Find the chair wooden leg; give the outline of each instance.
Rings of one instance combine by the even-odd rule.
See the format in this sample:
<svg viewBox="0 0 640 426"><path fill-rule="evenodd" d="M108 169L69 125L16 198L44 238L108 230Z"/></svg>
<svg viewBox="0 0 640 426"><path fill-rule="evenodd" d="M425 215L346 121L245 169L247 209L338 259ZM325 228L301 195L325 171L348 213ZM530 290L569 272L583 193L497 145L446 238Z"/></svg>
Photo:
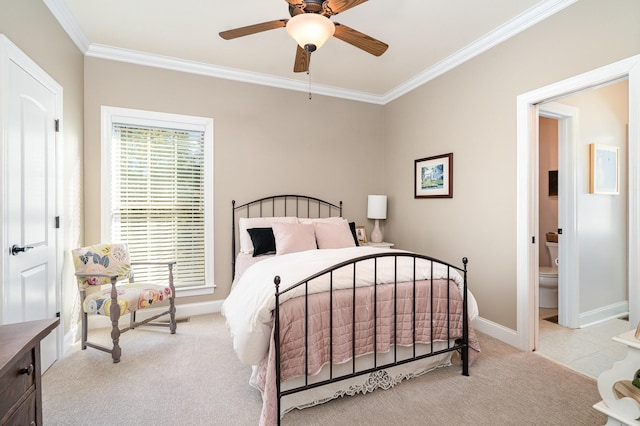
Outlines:
<svg viewBox="0 0 640 426"><path fill-rule="evenodd" d="M115 284L115 279L112 286L111 298L112 302L110 308L110 317L112 324L112 330L111 335L113 343L113 348L111 352L114 363L119 363L121 354L121 349L119 345L119 338L121 333L119 327L120 307L117 301L117 296Z"/></svg>
<svg viewBox="0 0 640 426"><path fill-rule="evenodd" d="M87 337L88 331L88 324L87 326L88 317L87 313L83 310L81 320L82 324L81 337L81 349L84 350L87 348L87 344L86 344L88 336Z"/></svg>
<svg viewBox="0 0 640 426"><path fill-rule="evenodd" d="M134 312L130 312L130 329L134 329L135 328L136 318L136 311L132 311Z"/></svg>
<svg viewBox="0 0 640 426"><path fill-rule="evenodd" d="M175 334L176 332L176 328L177 328L175 315L176 311L175 304L175 297L171 297L170 300L170 334Z"/></svg>
<svg viewBox="0 0 640 426"><path fill-rule="evenodd" d="M175 305L176 291L174 286L173 267L173 263L168 263L169 275L169 286L171 290L170 307L170 325L169 323L170 330L170 334L176 334L176 326L175 311L176 313Z"/></svg>

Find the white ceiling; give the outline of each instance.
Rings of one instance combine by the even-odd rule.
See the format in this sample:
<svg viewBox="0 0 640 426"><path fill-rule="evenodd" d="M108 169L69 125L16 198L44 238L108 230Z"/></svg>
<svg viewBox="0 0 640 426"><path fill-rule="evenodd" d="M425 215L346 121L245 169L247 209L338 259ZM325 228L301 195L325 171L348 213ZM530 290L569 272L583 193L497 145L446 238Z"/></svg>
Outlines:
<svg viewBox="0 0 640 426"><path fill-rule="evenodd" d="M376 57L334 38L312 54L310 74L293 72L296 44L283 27L227 41L219 37L218 32L267 21L289 18L287 1L280 0L43 0L85 55L149 65L303 91L308 91L310 77L313 92L383 104L418 86L570 5L576 0L370 0L331 18L388 44L389 48L382 56Z"/></svg>

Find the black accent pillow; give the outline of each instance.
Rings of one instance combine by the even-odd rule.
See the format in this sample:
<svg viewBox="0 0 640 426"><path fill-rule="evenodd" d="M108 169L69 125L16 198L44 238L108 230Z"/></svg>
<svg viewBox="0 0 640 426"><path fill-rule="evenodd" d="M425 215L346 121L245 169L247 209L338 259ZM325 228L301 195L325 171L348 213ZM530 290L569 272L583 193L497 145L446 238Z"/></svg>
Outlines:
<svg viewBox="0 0 640 426"><path fill-rule="evenodd" d="M349 225L353 238L354 238L355 246L359 246L359 243L356 231L356 226L355 222L350 222Z"/></svg>
<svg viewBox="0 0 640 426"><path fill-rule="evenodd" d="M272 254L276 252L276 247L275 238L271 226L266 228L253 228L247 229L253 244L254 248L253 253L253 257L266 254Z"/></svg>

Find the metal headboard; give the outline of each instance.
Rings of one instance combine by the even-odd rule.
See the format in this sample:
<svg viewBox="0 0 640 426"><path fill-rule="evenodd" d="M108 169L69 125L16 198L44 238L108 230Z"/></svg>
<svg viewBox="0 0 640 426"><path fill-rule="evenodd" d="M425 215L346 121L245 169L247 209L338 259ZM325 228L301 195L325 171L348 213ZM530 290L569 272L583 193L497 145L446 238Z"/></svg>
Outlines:
<svg viewBox="0 0 640 426"><path fill-rule="evenodd" d="M235 261L237 253L237 247L236 222L238 217L263 217L290 216L310 218L319 218L335 216L342 216L342 201L337 205L317 198L304 195L274 195L251 201L242 205L236 206L236 201L232 199L232 278L235 277Z"/></svg>

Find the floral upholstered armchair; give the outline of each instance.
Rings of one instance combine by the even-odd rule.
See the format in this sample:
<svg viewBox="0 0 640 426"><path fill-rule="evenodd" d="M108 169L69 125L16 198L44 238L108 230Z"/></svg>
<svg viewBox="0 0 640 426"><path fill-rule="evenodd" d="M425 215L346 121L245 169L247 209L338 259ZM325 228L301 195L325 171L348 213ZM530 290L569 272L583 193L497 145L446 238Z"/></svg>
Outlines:
<svg viewBox="0 0 640 426"><path fill-rule="evenodd" d="M175 306L175 289L173 281L173 267L176 262L130 262L127 244L101 244L72 250L72 255L82 302L82 341L81 346L83 350L88 346L111 353L114 363L120 362L121 350L119 343L120 334L168 314L171 319L165 325L169 326L171 334L176 333ZM111 319L113 348L110 348L87 341L88 327L87 321L90 314L107 316ZM144 264L164 266L168 267L168 285L141 283L135 283L132 266ZM136 311L151 307L168 300L169 304L168 309L136 323ZM119 318L127 313L131 314L129 327L121 329L118 324ZM122 280L127 280L127 284L118 284ZM101 286L111 284L108 288L102 289ZM92 292L86 291L92 288L97 290Z"/></svg>

